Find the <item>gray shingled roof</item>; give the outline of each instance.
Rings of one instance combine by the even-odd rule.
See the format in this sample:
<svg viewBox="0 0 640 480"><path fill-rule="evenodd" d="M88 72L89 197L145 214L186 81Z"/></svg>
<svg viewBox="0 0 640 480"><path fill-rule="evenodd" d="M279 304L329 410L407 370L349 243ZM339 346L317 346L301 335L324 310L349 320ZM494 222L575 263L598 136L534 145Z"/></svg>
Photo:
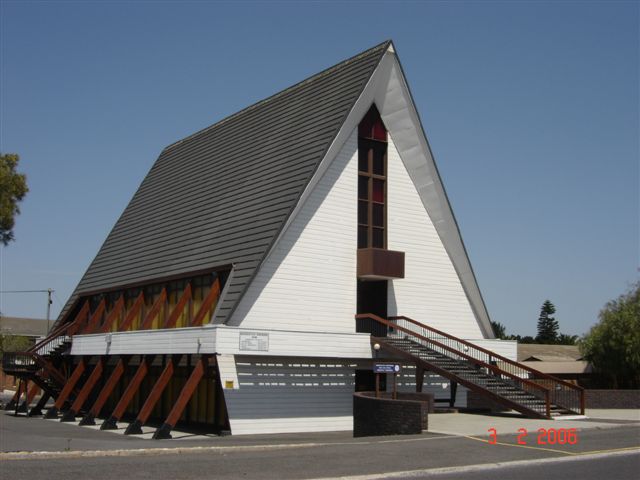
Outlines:
<svg viewBox="0 0 640 480"><path fill-rule="evenodd" d="M284 225L309 181L390 43L385 42L280 92L164 149L112 230L61 313L60 320L79 297L85 294L133 284L149 283L156 279L233 264L235 268L215 320L222 323L228 319Z"/></svg>

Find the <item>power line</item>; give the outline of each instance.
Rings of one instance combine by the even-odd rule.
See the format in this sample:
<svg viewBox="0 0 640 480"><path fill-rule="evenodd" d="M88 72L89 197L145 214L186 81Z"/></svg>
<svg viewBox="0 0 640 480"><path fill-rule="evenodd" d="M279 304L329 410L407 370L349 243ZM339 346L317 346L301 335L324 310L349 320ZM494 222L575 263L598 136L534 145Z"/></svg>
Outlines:
<svg viewBox="0 0 640 480"><path fill-rule="evenodd" d="M0 293L46 293L54 290L49 289L45 289L43 290L8 290L0 291Z"/></svg>

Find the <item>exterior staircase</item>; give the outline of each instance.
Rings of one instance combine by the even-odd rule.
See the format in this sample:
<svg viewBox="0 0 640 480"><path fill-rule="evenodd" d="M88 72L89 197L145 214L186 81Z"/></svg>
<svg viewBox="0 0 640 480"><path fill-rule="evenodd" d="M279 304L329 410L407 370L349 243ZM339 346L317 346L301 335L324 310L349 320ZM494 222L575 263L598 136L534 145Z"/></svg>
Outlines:
<svg viewBox="0 0 640 480"><path fill-rule="evenodd" d="M6 374L14 376L24 382L32 382L43 390L43 397L56 399L59 395L67 380L67 375L64 368L65 358L69 353L71 346L71 336L79 329L80 321L68 323L51 331L49 335L25 352L6 352L2 358L2 368ZM5 407L6 410L11 410L17 407L22 391L19 387L14 397ZM39 414L42 407L38 406L37 411L29 412L30 415Z"/></svg>
<svg viewBox="0 0 640 480"><path fill-rule="evenodd" d="M554 418L564 415L584 415L584 391L581 387L536 370L461 339L403 316L384 319L372 314L360 314L356 316L359 331L372 333L372 344L376 343L386 352L402 358L422 369L431 371L454 382L458 383L488 399L533 418Z"/></svg>

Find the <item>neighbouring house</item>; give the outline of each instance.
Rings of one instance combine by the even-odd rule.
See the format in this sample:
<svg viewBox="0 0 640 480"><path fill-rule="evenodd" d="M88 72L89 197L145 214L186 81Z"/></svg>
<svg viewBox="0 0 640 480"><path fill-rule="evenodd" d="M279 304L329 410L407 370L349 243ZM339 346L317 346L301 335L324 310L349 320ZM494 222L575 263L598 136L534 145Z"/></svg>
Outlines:
<svg viewBox="0 0 640 480"><path fill-rule="evenodd" d="M584 360L578 346L573 345L518 344L518 361L535 369L554 376L560 378L580 384L591 377L592 367L588 362Z"/></svg>
<svg viewBox="0 0 640 480"><path fill-rule="evenodd" d="M164 148L64 307L51 336L31 350L5 359L5 364L27 381L41 385L55 402L45 415L90 425L100 419L103 429L117 428L126 420L126 434L141 433L143 424L156 424L155 438L167 438L178 423L234 434L350 430L353 425L353 393L375 389L374 362L387 361L402 367L400 372L377 377L379 388L432 392L453 404L463 404L469 390L533 417L580 412L580 388L558 381L554 384L563 396L530 381L534 373L516 362L515 342L494 340L488 314L394 46L388 40ZM28 411L40 414L47 395Z"/></svg>
<svg viewBox="0 0 640 480"><path fill-rule="evenodd" d="M2 344L1 350L4 354L5 349L13 349L15 346L15 337L22 337L33 345L38 337L43 337L47 335L47 321L43 319L18 317L0 316L0 333ZM16 378L11 375L7 375L0 368L0 391L6 388L13 389L16 387Z"/></svg>

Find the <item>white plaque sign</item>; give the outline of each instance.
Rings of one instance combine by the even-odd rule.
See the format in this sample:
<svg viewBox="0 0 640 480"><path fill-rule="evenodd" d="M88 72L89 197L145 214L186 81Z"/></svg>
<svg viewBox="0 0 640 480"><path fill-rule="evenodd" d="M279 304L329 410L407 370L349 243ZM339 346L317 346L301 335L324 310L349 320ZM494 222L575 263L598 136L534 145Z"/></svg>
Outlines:
<svg viewBox="0 0 640 480"><path fill-rule="evenodd" d="M269 333L249 332L240 332L239 341L239 351L269 351Z"/></svg>

